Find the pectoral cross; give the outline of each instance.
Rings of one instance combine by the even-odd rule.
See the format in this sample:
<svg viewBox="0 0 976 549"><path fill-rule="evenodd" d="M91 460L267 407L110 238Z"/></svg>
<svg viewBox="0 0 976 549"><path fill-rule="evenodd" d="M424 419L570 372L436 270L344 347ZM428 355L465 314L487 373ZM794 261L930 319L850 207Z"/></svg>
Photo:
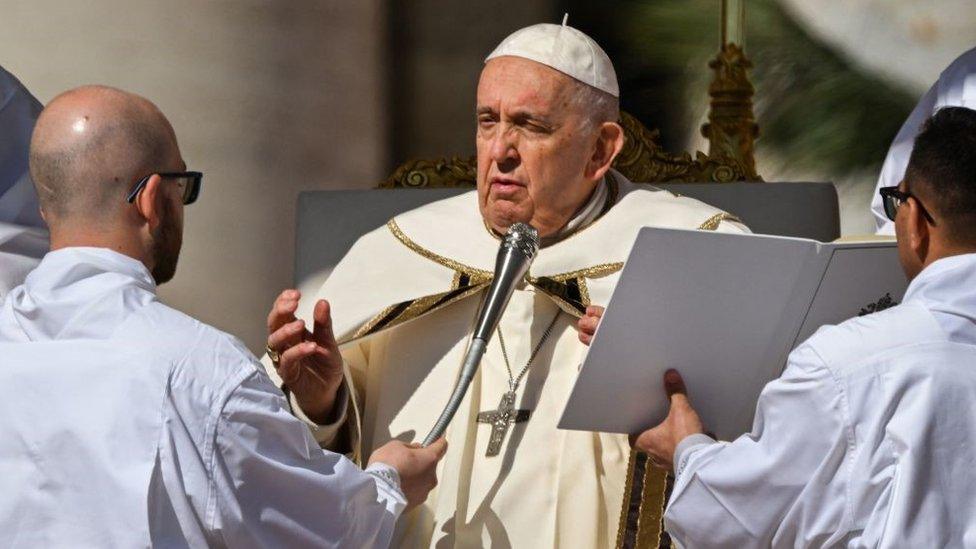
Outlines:
<svg viewBox="0 0 976 549"><path fill-rule="evenodd" d="M480 412L477 417L477 422L490 424L492 428L488 446L485 457L491 457L499 454L505 437L511 426L516 423L523 423L529 420L530 410L515 410L516 392L510 391L504 394L499 405L496 410Z"/></svg>

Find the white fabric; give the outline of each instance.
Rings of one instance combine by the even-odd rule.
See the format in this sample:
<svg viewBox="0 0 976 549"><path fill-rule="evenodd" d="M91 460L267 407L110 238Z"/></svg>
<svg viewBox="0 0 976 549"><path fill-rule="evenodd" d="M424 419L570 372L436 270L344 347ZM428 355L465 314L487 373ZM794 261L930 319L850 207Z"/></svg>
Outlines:
<svg viewBox="0 0 976 549"><path fill-rule="evenodd" d="M962 54L942 72L940 77L919 101L897 134L886 156L871 204L871 209L876 221L878 234L894 235L894 224L886 217L878 190L882 187L899 185L904 176L915 139L925 121L939 109L948 106L959 106L976 109L976 47Z"/></svg>
<svg viewBox="0 0 976 549"><path fill-rule="evenodd" d="M20 284L28 272L35 267L48 248L47 231L39 212L36 194L28 172L28 154L30 138L34 123L42 108L41 104L32 96L16 78L0 67L0 300L14 287Z"/></svg>
<svg viewBox="0 0 976 549"><path fill-rule="evenodd" d="M976 253L942 259L929 266L911 283L902 305L822 329L792 352L783 376L766 387L759 400L753 431L730 443L715 443L699 438L676 452L678 474L664 523L674 539L689 547L976 547L976 292Z"/></svg>
<svg viewBox="0 0 976 549"><path fill-rule="evenodd" d="M386 547L405 502L396 483L362 471L346 458L320 449L304 425L290 414L284 399L252 355L232 337L157 302L153 280L142 263L104 248L67 248L49 253L21 286L11 292L0 311L0 435L0 547L139 547L143 546L318 547Z"/></svg>
<svg viewBox="0 0 976 549"><path fill-rule="evenodd" d="M487 56L486 61L503 56L513 56L525 58L543 64L615 97L619 97L619 89L616 74L611 61L602 48L591 38L582 32L565 24L559 25L543 23L523 28L506 37L493 52Z"/></svg>
<svg viewBox="0 0 976 549"><path fill-rule="evenodd" d="M556 428L586 351L575 328L577 317L564 312L558 317L551 334L517 391L516 407L533 411L529 420L510 429L497 457L485 457L491 425L475 422L478 412L496 409L509 381L498 338L492 339L464 402L445 434L450 446L438 469L439 484L424 504L406 515L398 525L397 543L405 547L544 547L599 548L612 546L616 539L631 448L625 435L567 431ZM492 273L499 243L486 228L479 211L475 190L396 216L396 226L424 252L410 248L385 226L362 237L336 268L316 296L304 296L299 316L307 320L317 298L330 299L336 336L343 340L396 303L450 291L460 275L450 264L468 273ZM469 295L427 314L342 346L355 410L348 413L352 448L361 456L392 438L421 441L434 423L451 393L484 287L476 285ZM538 252L529 273L533 277L584 279L585 302L606 305L620 272L600 268L625 260L640 228L646 224L693 229L723 216L721 211L697 201L644 185L635 185L613 171L614 189L600 189L616 196L614 206L599 219ZM524 285L515 291L500 323L513 370L520 370L559 308L554 300L534 286ZM720 231L745 232L743 225L724 219L715 228ZM584 207L579 215L584 220L591 208ZM318 435L317 439L325 445L334 441Z"/></svg>

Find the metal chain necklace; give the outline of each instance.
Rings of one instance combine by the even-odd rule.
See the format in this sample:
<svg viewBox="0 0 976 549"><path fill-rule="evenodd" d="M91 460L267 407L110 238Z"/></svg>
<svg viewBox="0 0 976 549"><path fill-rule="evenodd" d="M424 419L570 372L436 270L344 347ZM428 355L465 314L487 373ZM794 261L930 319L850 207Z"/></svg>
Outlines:
<svg viewBox="0 0 976 549"><path fill-rule="evenodd" d="M486 453L486 457L498 455L505 437L509 429L513 424L526 422L530 414L529 410L515 410L516 391L540 350L551 334L555 324L562 311L558 310L531 354L526 364L516 378L513 374L500 326L497 331L502 352L509 378L509 390L503 395L497 410L480 412L477 417L477 422L490 424L492 428Z"/></svg>
<svg viewBox="0 0 976 549"><path fill-rule="evenodd" d="M558 310L550 322L536 346L533 350L527 362L516 378L514 377L511 367L504 339L499 325L497 332L502 353L508 374L510 391L515 392L529 369L540 350L550 336L556 322L562 311Z"/></svg>

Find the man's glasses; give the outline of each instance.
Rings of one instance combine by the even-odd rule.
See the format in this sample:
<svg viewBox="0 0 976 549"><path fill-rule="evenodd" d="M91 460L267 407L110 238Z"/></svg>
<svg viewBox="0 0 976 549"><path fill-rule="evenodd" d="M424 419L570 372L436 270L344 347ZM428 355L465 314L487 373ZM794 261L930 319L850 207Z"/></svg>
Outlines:
<svg viewBox="0 0 976 549"><path fill-rule="evenodd" d="M886 215L890 220L894 221L896 217L898 207L910 198L914 198L927 221L935 226L935 222L919 199L915 196L908 192L900 191L897 186L881 187L879 191L881 196L884 209Z"/></svg>
<svg viewBox="0 0 976 549"><path fill-rule="evenodd" d="M182 199L184 205L189 205L196 201L199 194L202 180L202 172L190 171L182 172L160 172L155 174L164 179L177 179L183 190ZM126 202L133 203L138 195L145 186L153 174L149 174L141 179L133 188L126 197Z"/></svg>

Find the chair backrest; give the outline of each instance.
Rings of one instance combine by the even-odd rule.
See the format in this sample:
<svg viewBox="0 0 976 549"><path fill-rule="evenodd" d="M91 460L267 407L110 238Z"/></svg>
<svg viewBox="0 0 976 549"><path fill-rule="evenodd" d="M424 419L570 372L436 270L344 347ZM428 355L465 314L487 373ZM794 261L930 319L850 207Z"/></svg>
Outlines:
<svg viewBox="0 0 976 549"><path fill-rule="evenodd" d="M302 192L298 198L296 235L295 284L306 296L318 289L338 262L360 236L382 225L393 216L431 202L469 191L468 187L448 189L386 189ZM655 185L682 195L692 197L734 214L741 218L754 232L830 241L839 237L839 211L836 191L832 183L731 183L719 184L678 183Z"/></svg>

